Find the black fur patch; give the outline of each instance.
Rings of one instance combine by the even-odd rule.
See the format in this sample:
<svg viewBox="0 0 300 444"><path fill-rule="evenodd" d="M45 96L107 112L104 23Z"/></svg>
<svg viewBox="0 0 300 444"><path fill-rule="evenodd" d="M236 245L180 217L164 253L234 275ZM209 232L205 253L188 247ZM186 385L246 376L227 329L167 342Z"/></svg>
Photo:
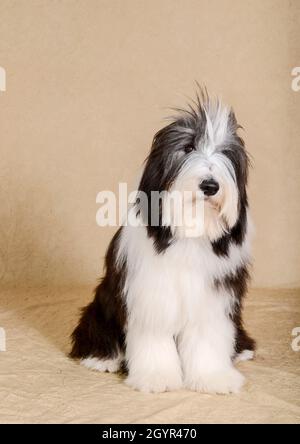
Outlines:
<svg viewBox="0 0 300 444"><path fill-rule="evenodd" d="M93 301L83 309L79 324L75 329L72 335L72 349L69 357L78 358L96 357L102 359L111 359L117 357L120 351L124 351L125 345L125 338L124 329L126 322L126 310L123 302L124 298L123 294L126 276L126 261L117 266L116 256L121 230L120 228L113 238L108 249L105 260L105 275L101 282L95 290L95 296Z"/></svg>
<svg viewBox="0 0 300 444"><path fill-rule="evenodd" d="M184 163L185 156L181 156L179 161L175 159L177 153L183 151L186 147L194 143L193 136L189 133L186 134L176 129L178 125L184 125L183 121L171 124L159 131L154 137L151 150L146 162L143 175L139 185L139 191L144 192L147 197L147 209L141 209L143 219L147 227L147 234L152 239L157 253L163 253L173 241L173 237L170 227L162 225L162 210L161 201L155 202L152 193L154 191L159 192L168 191ZM154 216L158 223L153 224L152 214L153 208L159 208L159 214ZM167 164L172 166L167 168Z"/></svg>
<svg viewBox="0 0 300 444"><path fill-rule="evenodd" d="M216 279L214 282L215 287L218 289L222 287L234 294L236 302L234 308L233 313L230 317L234 324L236 331L235 353L238 354L245 350L249 350L254 351L256 347L255 341L249 336L244 327L242 318L243 302L245 295L246 295L248 282L250 278L249 273L246 266L242 266L237 269L235 273L226 275L222 280Z"/></svg>
<svg viewBox="0 0 300 444"><path fill-rule="evenodd" d="M228 256L229 245L230 243L231 238L230 234L224 234L222 237L217 240L212 242L211 244L214 252L217 256Z"/></svg>

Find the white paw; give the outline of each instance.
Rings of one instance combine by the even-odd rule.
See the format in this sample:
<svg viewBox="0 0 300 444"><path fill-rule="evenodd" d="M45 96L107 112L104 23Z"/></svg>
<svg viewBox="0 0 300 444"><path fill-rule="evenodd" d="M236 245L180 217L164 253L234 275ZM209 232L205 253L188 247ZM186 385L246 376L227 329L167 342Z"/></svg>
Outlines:
<svg viewBox="0 0 300 444"><path fill-rule="evenodd" d="M244 350L244 351L237 355L235 359L235 361L236 363L241 361L245 361L254 359L254 351L248 350Z"/></svg>
<svg viewBox="0 0 300 444"><path fill-rule="evenodd" d="M158 393L168 391L179 390L182 386L182 381L181 374L173 372L172 374L163 374L155 373L151 374L135 375L129 375L125 382L129 386L133 388L142 392L149 393Z"/></svg>
<svg viewBox="0 0 300 444"><path fill-rule="evenodd" d="M121 363L121 359L122 358L118 357L114 359L101 359L93 357L87 357L89 358L82 359L80 363L86 367L92 370L94 370L102 372L117 372L120 368Z"/></svg>
<svg viewBox="0 0 300 444"><path fill-rule="evenodd" d="M206 393L223 394L238 393L242 386L244 382L245 378L239 371L234 368L231 368L205 374L203 373L196 378L185 382L185 386L189 389Z"/></svg>

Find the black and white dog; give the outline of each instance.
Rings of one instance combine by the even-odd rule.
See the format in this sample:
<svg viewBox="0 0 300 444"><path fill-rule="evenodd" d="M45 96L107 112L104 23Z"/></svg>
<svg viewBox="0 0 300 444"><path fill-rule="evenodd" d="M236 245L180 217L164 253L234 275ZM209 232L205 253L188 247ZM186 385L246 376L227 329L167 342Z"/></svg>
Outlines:
<svg viewBox="0 0 300 444"><path fill-rule="evenodd" d="M126 225L120 228L110 243L106 256L104 277L95 292L95 298L83 311L80 321L72 336L73 346L70 356L79 360L88 368L101 371L117 372L124 364L128 370L127 385L145 392L159 392L178 389L182 386L194 390L212 393L237 393L245 379L234 366L235 361L253 359L255 344L243 327L242 307L249 277L248 270L250 258L249 241L250 228L246 188L249 162L243 141L237 133L239 128L233 110L210 98L206 91L200 91L195 104L186 110L180 110L179 116L156 134L139 185L139 192L146 194L150 203L152 191L191 191L192 198L186 204L192 208L198 200L202 200L204 211L202 230L197 236L186 236L186 226L174 226L172 216L165 218L165 200L160 201L158 223L152 225L147 205L136 205L134 215L136 222L149 222Z"/></svg>

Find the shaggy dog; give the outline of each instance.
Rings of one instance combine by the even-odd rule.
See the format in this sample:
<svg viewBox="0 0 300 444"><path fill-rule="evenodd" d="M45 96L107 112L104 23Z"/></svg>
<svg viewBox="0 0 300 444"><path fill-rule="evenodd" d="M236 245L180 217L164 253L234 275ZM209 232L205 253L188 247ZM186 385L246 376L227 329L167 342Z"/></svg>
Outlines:
<svg viewBox="0 0 300 444"><path fill-rule="evenodd" d="M244 377L234 366L235 361L253 358L255 343L243 328L242 307L249 277L248 269L250 261L249 240L250 227L246 186L249 161L243 140L237 133L239 127L233 110L210 98L206 91L200 90L196 102L186 110L179 110L178 116L156 134L139 184L137 199L131 210L131 218L136 222L120 227L109 245L105 261L105 275L96 290L94 300L84 309L79 323L72 335L73 347L70 355L90 369L115 372L125 365L128 372L126 381L129 386L145 392L160 392L178 389L183 386L192 390L213 393L237 393L244 382ZM167 208L167 197L158 198L153 191L160 193L190 193L190 199L185 200L185 208L194 209L197 202L202 204L204 216L191 236L186 222L175 224L175 216L182 213L177 204ZM158 204L156 213L153 212L153 200ZM156 224L152 221L153 213L156 217Z"/></svg>

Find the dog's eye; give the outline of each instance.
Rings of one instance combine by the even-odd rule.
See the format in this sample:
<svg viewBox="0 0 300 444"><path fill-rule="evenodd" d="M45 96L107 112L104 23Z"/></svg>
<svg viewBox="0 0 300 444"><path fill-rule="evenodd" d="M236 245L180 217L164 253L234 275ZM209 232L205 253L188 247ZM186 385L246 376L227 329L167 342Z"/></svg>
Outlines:
<svg viewBox="0 0 300 444"><path fill-rule="evenodd" d="M191 145L189 145L185 147L184 150L186 154L191 153L193 150L194 152L194 147Z"/></svg>

